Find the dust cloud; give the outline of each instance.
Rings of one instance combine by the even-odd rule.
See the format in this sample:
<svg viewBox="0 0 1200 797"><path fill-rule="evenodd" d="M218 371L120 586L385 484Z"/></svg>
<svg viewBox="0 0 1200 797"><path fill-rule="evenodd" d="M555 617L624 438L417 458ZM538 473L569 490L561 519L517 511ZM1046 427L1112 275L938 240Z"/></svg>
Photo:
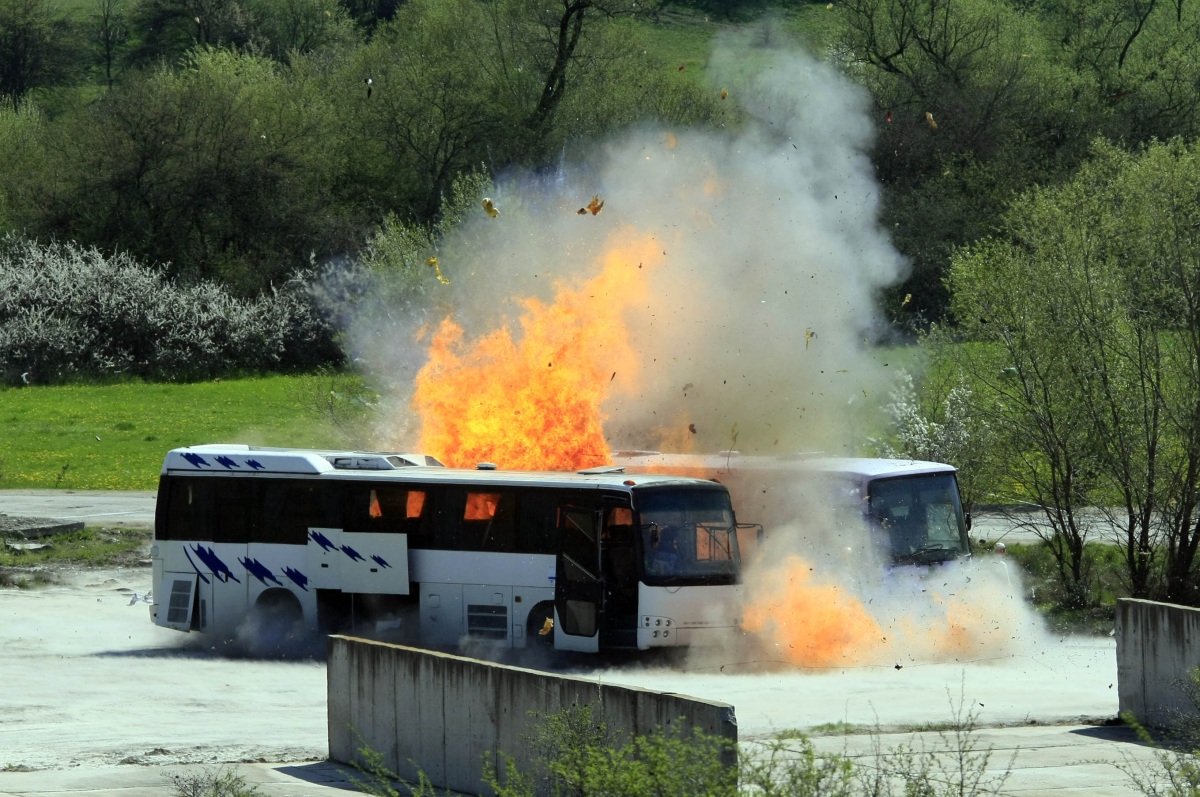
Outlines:
<svg viewBox="0 0 1200 797"><path fill-rule="evenodd" d="M431 268L424 311L394 308L381 333L380 317L362 318L354 336L363 362L378 374L393 407L374 442L387 450L422 450L431 422L418 408L436 408L436 423L461 421L456 440L486 427L459 461L442 450L423 451L456 466L489 459L502 467L575 468L580 461L514 464L485 450L498 430L542 438L545 428L516 429L521 417L552 421L589 412L604 431L588 465L607 461L611 448L771 454L853 452L862 441L864 425L884 400L894 371L873 345L884 329L875 301L877 292L904 277L906 264L879 224L880 194L868 155L874 134L866 90L802 52L726 40L710 61L710 73L744 115L724 129L686 130L644 126L614 137L550 174L501 176L490 198L497 215L480 208L438 250L439 268L450 284L437 283ZM1038 627L1022 600L1015 569L991 560L915 573L845 556L846 543L814 530L836 526L812 515L770 536L772 548L747 569L747 627L756 641L749 660L793 666L899 665L920 659L975 660L1011 655ZM446 394L462 403L422 399L417 387L434 358L458 380ZM577 382L521 391L546 372L575 365ZM586 394L587 402L567 409L538 403L545 394ZM739 649L712 653L726 661L747 657L744 638ZM489 424L466 414L491 401ZM427 308L445 309L454 326L446 326ZM496 397L485 397L492 382L504 385ZM594 197L605 203L598 214L587 209Z"/></svg>
<svg viewBox="0 0 1200 797"><path fill-rule="evenodd" d="M491 198L500 214L493 219L482 207L438 250L440 267L451 284L438 284L430 268L426 293L462 327L465 341L518 325L530 300L551 303L559 291L583 286L601 270L606 254L634 240L655 252L655 262L623 262L626 280L593 298L593 311L618 306L625 322L624 336L635 352L634 362L596 363L606 380L600 409L611 446L642 448L686 445L700 451L732 448L761 453L848 449L855 437L852 425L858 407L883 397L889 374L866 342L880 329L873 293L901 277L906 266L878 224L879 198L867 152L873 136L866 91L802 52L755 47L758 72L741 75L748 45L738 40L718 49L710 64L715 80L745 112L729 130L684 130L644 127L626 132L549 175L500 177ZM410 404L416 373L426 361L434 315L391 308L388 318L362 317L353 335L364 363L388 386L393 409L379 435L387 447L411 450L421 434ZM605 202L600 214L580 213L595 195Z"/></svg>

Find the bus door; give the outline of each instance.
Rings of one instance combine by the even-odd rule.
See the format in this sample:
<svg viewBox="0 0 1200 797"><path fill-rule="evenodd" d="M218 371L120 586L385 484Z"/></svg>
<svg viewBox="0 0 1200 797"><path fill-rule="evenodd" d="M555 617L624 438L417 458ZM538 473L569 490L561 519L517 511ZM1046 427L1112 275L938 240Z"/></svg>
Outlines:
<svg viewBox="0 0 1200 797"><path fill-rule="evenodd" d="M597 652L599 648L599 616L603 594L603 584L600 565L600 533L603 513L597 509L563 505L559 510L556 574L555 583L555 648L583 652Z"/></svg>

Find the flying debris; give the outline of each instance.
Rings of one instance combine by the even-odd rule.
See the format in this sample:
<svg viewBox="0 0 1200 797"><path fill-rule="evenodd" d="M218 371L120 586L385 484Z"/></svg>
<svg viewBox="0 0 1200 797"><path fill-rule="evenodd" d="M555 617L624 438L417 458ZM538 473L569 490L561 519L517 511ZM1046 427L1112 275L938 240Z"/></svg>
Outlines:
<svg viewBox="0 0 1200 797"><path fill-rule="evenodd" d="M723 89L721 92L721 98L722 100L726 100L728 96L728 91Z"/></svg>
<svg viewBox="0 0 1200 797"><path fill-rule="evenodd" d="M373 80L369 77L365 77L364 81L366 88L366 95L368 99L371 97Z"/></svg>
<svg viewBox="0 0 1200 797"><path fill-rule="evenodd" d="M431 266L435 270L436 278L443 284L450 284L450 280L444 276L440 270L439 262L437 257L431 257L426 260L427 265Z"/></svg>
<svg viewBox="0 0 1200 797"><path fill-rule="evenodd" d="M484 209L491 218L495 218L500 214L498 209L490 198L484 198L482 201L482 205Z"/></svg>
<svg viewBox="0 0 1200 797"><path fill-rule="evenodd" d="M925 114L925 118L931 129L937 129L938 125L934 119L932 113L927 111Z"/></svg>
<svg viewBox="0 0 1200 797"><path fill-rule="evenodd" d="M598 214L602 209L604 205L604 201L600 199L599 195L595 195L591 201L587 206L587 209L593 216Z"/></svg>
<svg viewBox="0 0 1200 797"><path fill-rule="evenodd" d="M890 123L892 122L892 115L890 110L887 110L885 116L887 122Z"/></svg>
<svg viewBox="0 0 1200 797"><path fill-rule="evenodd" d="M684 71L686 65L681 65L678 67L678 71L680 72Z"/></svg>
<svg viewBox="0 0 1200 797"><path fill-rule="evenodd" d="M912 297L912 293L906 293L902 301L901 306L907 306L911 301Z"/></svg>
<svg viewBox="0 0 1200 797"><path fill-rule="evenodd" d="M554 624L554 619L551 617L547 617L542 627L538 633L542 636L546 636L553 632Z"/></svg>
<svg viewBox="0 0 1200 797"><path fill-rule="evenodd" d="M20 377L24 385L30 384L29 373L28 371L21 373Z"/></svg>
<svg viewBox="0 0 1200 797"><path fill-rule="evenodd" d="M807 351L811 340L816 337L816 333L810 328L806 328L805 333L805 347Z"/></svg>
<svg viewBox="0 0 1200 797"><path fill-rule="evenodd" d="M151 593L141 594L134 591L128 605L133 606L139 602L152 603L153 601Z"/></svg>

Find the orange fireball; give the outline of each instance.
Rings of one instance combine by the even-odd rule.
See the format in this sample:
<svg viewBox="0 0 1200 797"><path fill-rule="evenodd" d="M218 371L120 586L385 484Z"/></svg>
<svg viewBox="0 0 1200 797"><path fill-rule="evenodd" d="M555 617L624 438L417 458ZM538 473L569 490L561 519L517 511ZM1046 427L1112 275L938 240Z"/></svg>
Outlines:
<svg viewBox="0 0 1200 797"><path fill-rule="evenodd" d="M599 273L581 285L557 284L554 300L548 304L532 298L524 300L518 337L506 326L472 341L465 340L462 328L446 318L431 339L428 363L419 372L412 405L422 421L418 449L431 453L451 466L472 467L484 460L515 469L577 469L605 464L611 456L603 431L603 403L611 390L612 373L635 374L639 366L630 345L623 317L626 308L646 300L645 267L657 264L662 256L654 240L647 239L615 244L603 255Z"/></svg>

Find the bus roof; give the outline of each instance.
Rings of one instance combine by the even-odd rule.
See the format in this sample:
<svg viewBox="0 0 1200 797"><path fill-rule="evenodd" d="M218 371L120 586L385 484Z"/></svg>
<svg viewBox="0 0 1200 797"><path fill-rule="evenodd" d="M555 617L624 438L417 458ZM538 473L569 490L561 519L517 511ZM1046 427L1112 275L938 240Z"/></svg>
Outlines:
<svg viewBox="0 0 1200 797"><path fill-rule="evenodd" d="M665 474L626 474L621 467L602 467L578 471L526 471L500 470L485 462L475 469L446 468L435 458L422 454L257 447L240 444L206 444L170 450L164 461L162 474L201 473L316 475L336 479L369 479L487 485L504 484L517 486L606 487L627 491L635 487L666 485L697 485L725 489L713 480Z"/></svg>
<svg viewBox="0 0 1200 797"><path fill-rule="evenodd" d="M651 451L619 451L614 453L614 461L619 465L636 470L650 469L656 472L711 473L718 474L733 471L798 471L841 475L866 480L884 477L938 473L953 473L957 470L949 464L918 460L856 457L830 457L803 454L775 456L744 455L733 450L716 454L674 454Z"/></svg>

